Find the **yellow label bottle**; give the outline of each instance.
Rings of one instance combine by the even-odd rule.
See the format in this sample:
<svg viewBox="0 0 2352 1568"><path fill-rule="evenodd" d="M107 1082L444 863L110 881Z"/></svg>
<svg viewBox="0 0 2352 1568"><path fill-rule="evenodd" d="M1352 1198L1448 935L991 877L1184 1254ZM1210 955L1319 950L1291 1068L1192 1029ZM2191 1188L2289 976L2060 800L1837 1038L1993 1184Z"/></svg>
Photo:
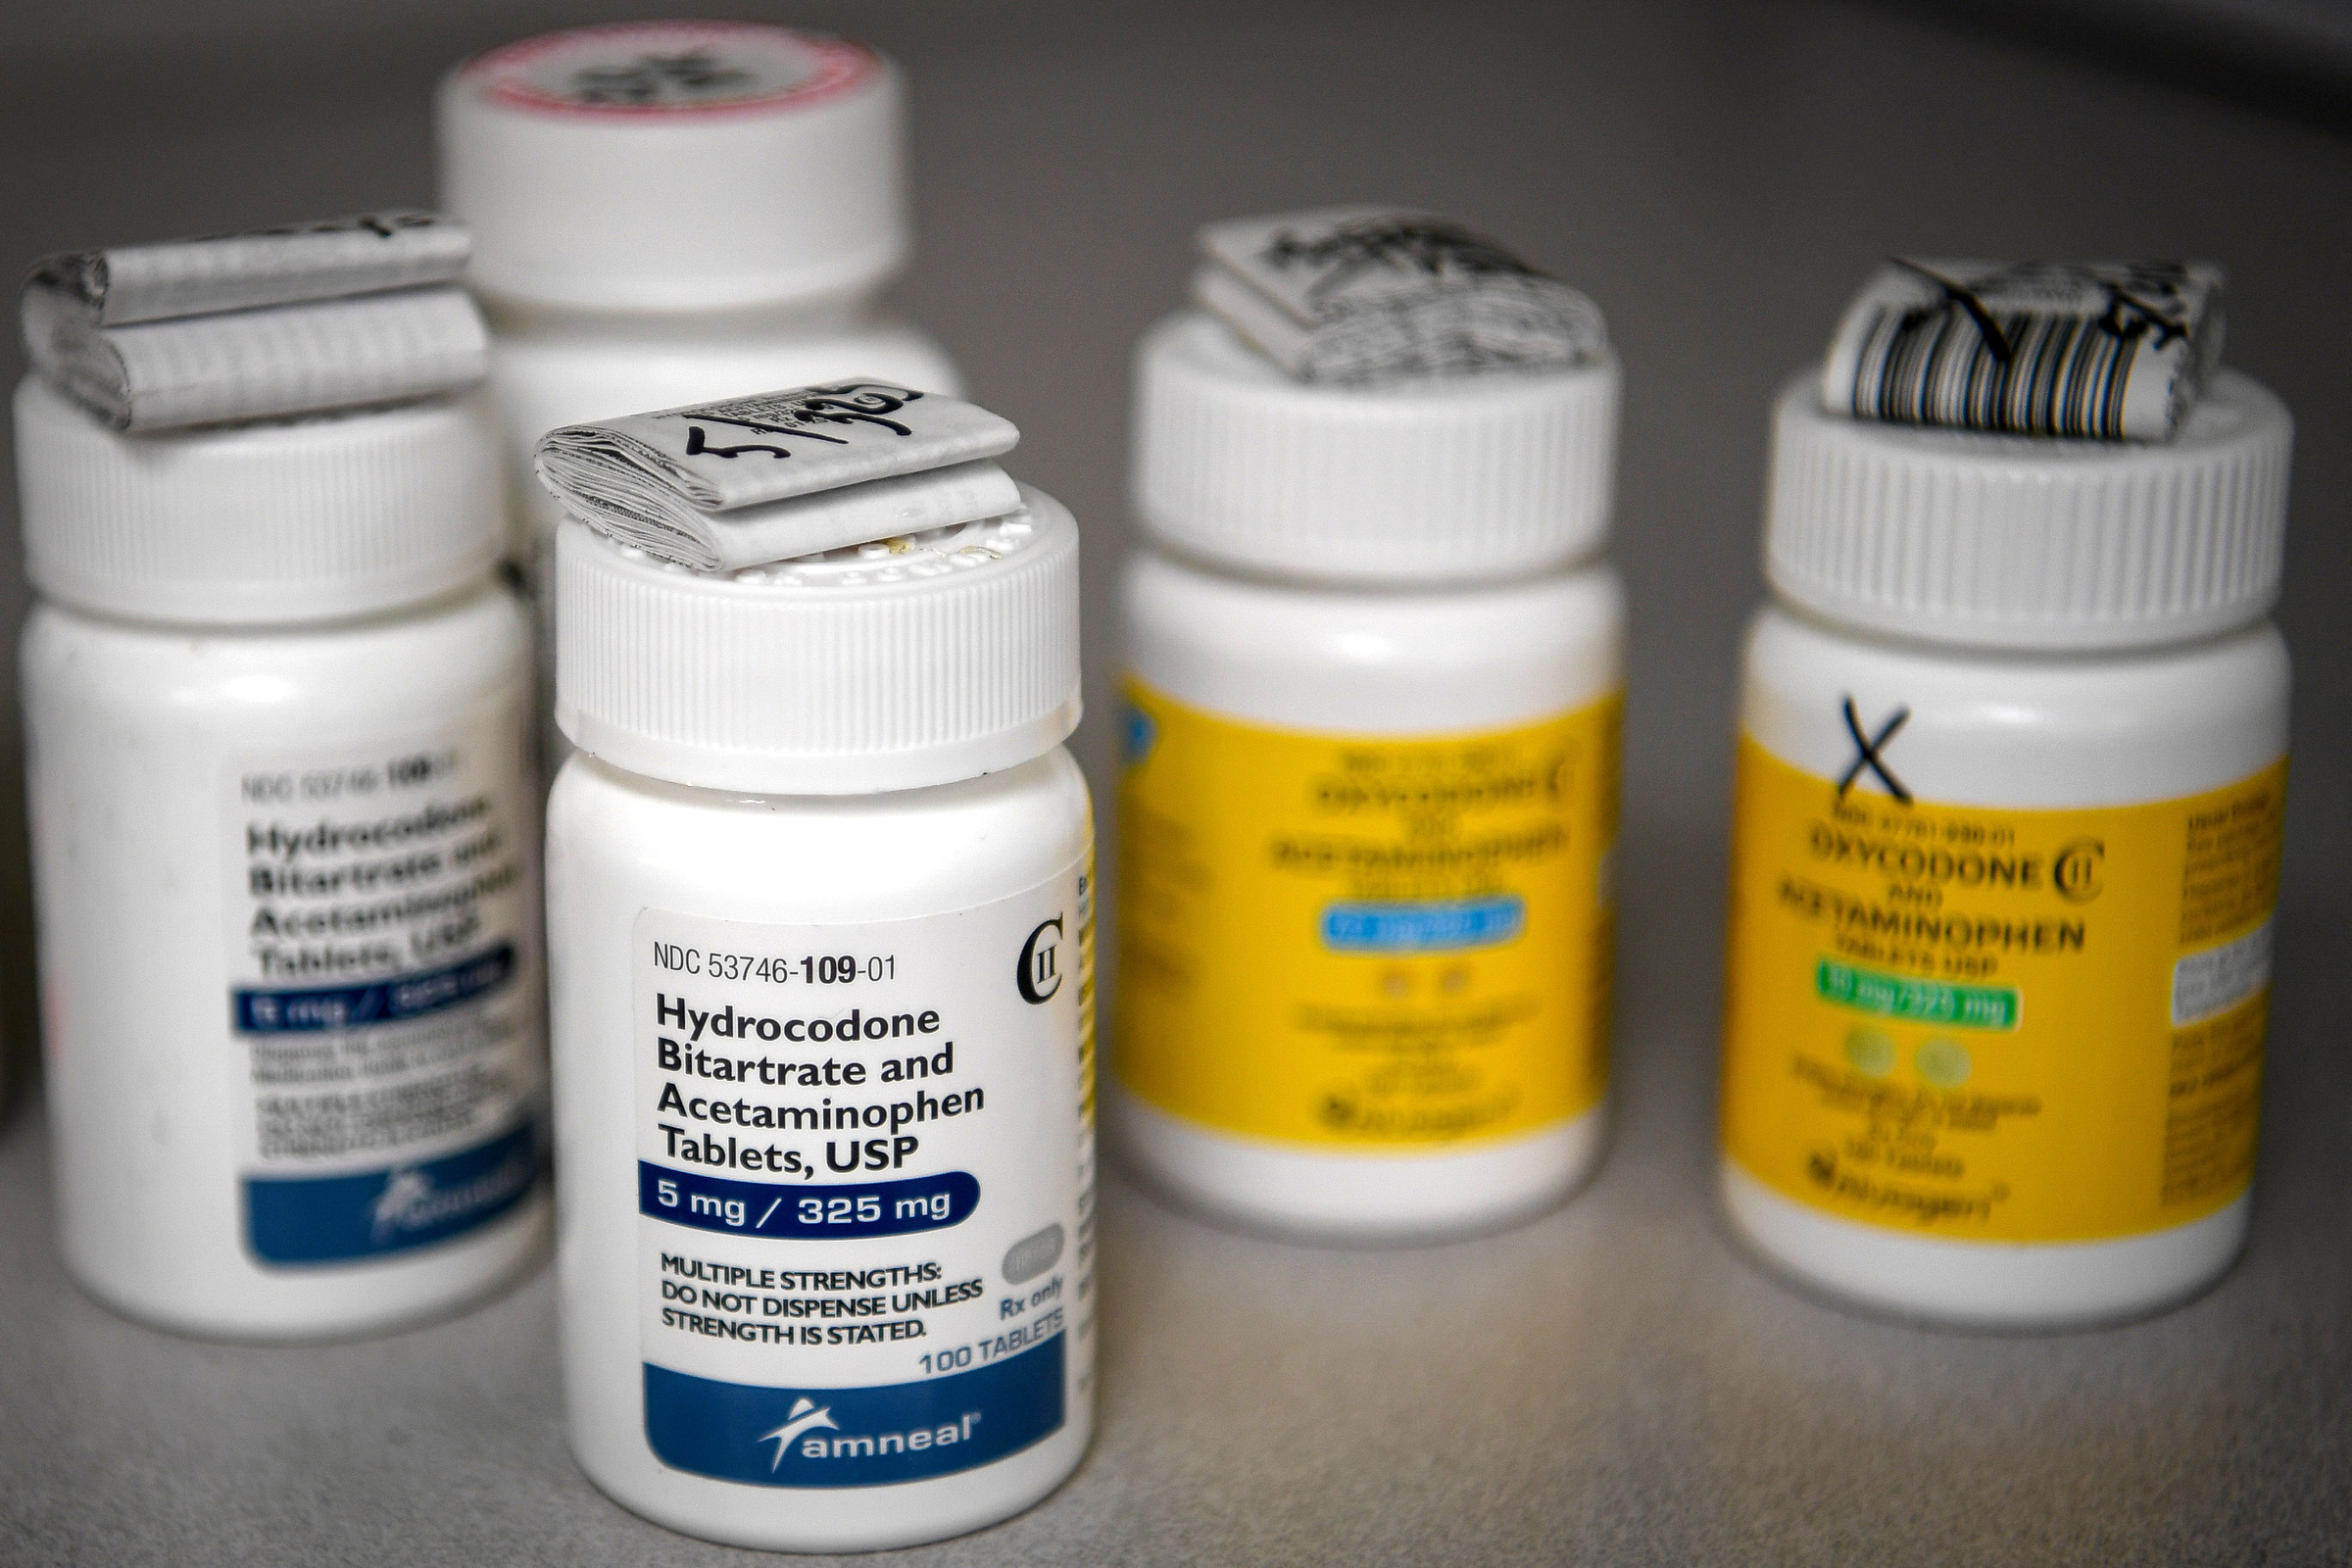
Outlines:
<svg viewBox="0 0 2352 1568"><path fill-rule="evenodd" d="M1357 1152L1418 1152L1553 1128L1592 1109L1605 1094L1612 915L1608 880L1617 800L1618 702L1612 697L1537 723L1432 739L1317 736L1220 719L1133 682L1128 689L1129 747L1120 787L1123 983L1119 1018L1123 1082L1152 1106L1208 1127L1277 1142Z"/></svg>
<svg viewBox="0 0 2352 1568"><path fill-rule="evenodd" d="M1768 1258L1818 1289L1902 1315L1987 1326L2097 1321L2153 1309L2211 1283L2242 1245L2256 1161L2261 1066L2285 800L2288 665L2283 644L2263 613L2274 591L2287 427L2284 410L2252 383L2224 372L2167 449L1922 432L1822 414L1816 382L1795 385L1782 401L1766 562L1781 603L1760 612L1747 643L1731 883L1721 1107L1725 1200L1737 1229ZM2198 559L2180 538L2234 530L2239 572L2153 581L2117 562ZM1901 498L1940 492L1964 526L1912 516ZM2107 562L2079 543L2100 528L2137 535ZM2006 573L1984 570L1990 537L2008 552Z"/></svg>
<svg viewBox="0 0 2352 1568"><path fill-rule="evenodd" d="M1842 1218L1927 1237L2024 1243L2095 1241L2153 1232L2207 1216L2243 1196L2253 1173L2271 939L2284 797L2282 760L2234 784L2186 798L2087 809L1971 808L1854 790L1789 765L1750 739L1741 744L1733 899L1736 965L1727 995L1724 1133L1728 1156L1778 1195Z"/></svg>
<svg viewBox="0 0 2352 1568"><path fill-rule="evenodd" d="M1298 384L1209 317L1188 312L1155 328L1143 350L1137 490L1153 546L1131 562L1122 586L1129 654L1116 885L1118 957L1107 1104L1123 1156L1156 1188L1217 1217L1291 1234L1377 1240L1446 1236L1504 1223L1556 1202L1593 1168L1604 1128L1623 604L1615 573L1591 558L1605 536L1616 379L1613 364L1372 388Z"/></svg>

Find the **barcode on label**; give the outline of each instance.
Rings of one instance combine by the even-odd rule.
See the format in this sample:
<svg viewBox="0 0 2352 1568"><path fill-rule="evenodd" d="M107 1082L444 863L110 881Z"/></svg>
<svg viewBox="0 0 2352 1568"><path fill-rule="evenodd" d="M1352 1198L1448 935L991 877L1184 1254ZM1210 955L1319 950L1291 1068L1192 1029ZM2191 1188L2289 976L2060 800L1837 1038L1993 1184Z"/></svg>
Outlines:
<svg viewBox="0 0 2352 1568"><path fill-rule="evenodd" d="M2063 437L2122 439L2132 345L2081 318L2038 318L2020 313L1998 320L2000 347L1956 306L1931 312L1875 311L1853 395L1853 413L1882 419Z"/></svg>
<svg viewBox="0 0 2352 1568"><path fill-rule="evenodd" d="M1848 309L1825 379L1825 406L1865 418L2022 435L2105 440L2166 439L2192 400L2219 344L2219 271L2180 264L1992 264L1897 262L1876 273Z"/></svg>

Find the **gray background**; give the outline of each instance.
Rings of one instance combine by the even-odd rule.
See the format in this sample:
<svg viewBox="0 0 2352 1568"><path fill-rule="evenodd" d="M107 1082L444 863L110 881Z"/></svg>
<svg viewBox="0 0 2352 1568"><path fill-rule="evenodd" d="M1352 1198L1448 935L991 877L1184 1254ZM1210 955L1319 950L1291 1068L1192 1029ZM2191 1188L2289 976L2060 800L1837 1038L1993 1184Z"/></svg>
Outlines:
<svg viewBox="0 0 2352 1568"><path fill-rule="evenodd" d="M1394 200L1458 213L1594 295L1628 364L1618 556L1634 597L1615 1148L1597 1183L1558 1214L1506 1236L1411 1252L1315 1252L1221 1234L1106 1183L1102 1436L1070 1486L1023 1518L915 1555L934 1562L2352 1562L2350 1095L2340 1025L2347 916L2347 484L2352 481L2352 167L2342 13L2286 0L2159 5L2138 32L2111 0L2042 8L2027 37L2002 30L2027 6L1655 3L1594 6L872 4L768 13L874 39L910 70L922 256L898 294L1026 433L1019 471L1072 504L1086 527L1093 711L1080 750L1102 792L1111 572L1128 540L1120 494L1127 346L1180 292L1190 231L1205 219L1343 199ZM1844 296L1880 255L2214 256L2232 267L2230 360L2282 393L2301 419L2283 624L2298 656L2297 735L2262 1181L2250 1252L2219 1290L2161 1320L2103 1333L2030 1340L1936 1335L1851 1318L1791 1294L1734 1250L1711 1201L1714 1034L1736 639L1757 593L1754 541L1768 394L1821 347ZM590 1489L563 1449L548 1276L463 1319L367 1345L284 1351L193 1345L114 1320L61 1279L50 1239L37 1082L17 1088L0 1130L0 1558L12 1563L751 1562L632 1519ZM448 61L521 31L654 8L415 0L359 10L272 0L33 7L0 13L0 265L58 248L430 201L429 87ZM13 713L0 729L0 978L19 1043L33 1015ZM13 519L0 519L0 616L19 618Z"/></svg>

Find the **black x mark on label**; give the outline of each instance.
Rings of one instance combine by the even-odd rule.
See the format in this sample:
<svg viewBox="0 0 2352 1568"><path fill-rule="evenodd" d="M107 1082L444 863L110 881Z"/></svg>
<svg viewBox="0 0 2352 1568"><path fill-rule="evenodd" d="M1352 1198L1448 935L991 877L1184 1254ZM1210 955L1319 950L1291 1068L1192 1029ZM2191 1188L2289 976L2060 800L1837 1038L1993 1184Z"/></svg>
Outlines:
<svg viewBox="0 0 2352 1568"><path fill-rule="evenodd" d="M1907 806L1913 803L1913 796L1886 765L1883 754L1885 748L1910 717L1908 706L1898 708L1886 718L1874 735L1866 735L1852 697L1844 697L1842 709L1844 724L1856 748L1856 758L1838 782L1836 796L1841 801L1865 769L1876 775L1894 799Z"/></svg>

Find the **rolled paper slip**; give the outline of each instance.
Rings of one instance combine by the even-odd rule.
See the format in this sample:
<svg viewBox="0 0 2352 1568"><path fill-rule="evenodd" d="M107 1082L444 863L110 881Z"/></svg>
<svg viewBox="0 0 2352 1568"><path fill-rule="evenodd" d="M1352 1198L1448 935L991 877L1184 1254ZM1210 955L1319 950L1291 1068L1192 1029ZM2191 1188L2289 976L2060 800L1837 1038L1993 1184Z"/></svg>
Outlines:
<svg viewBox="0 0 2352 1568"><path fill-rule="evenodd" d="M1011 422L964 401L876 381L848 380L550 430L539 442L535 465L541 482L566 510L601 531L665 560L708 571L752 566L1006 514L1022 506L1015 483L989 460L1012 449L1020 437Z"/></svg>
<svg viewBox="0 0 2352 1568"><path fill-rule="evenodd" d="M1606 357L1609 346L1601 314L1587 296L1537 271L1499 246L1435 215L1373 207L1339 207L1210 224L1198 237L1205 261L1193 276L1194 299L1294 375L1303 380L1365 383L1405 376L1583 364Z"/></svg>
<svg viewBox="0 0 2352 1568"><path fill-rule="evenodd" d="M2003 433L2109 440L2166 440L2186 416L2220 360L2224 331L2224 271L2215 264L2166 261L2033 263L1894 259L1869 277L1841 319L1822 375L1824 409L1866 418Z"/></svg>
<svg viewBox="0 0 2352 1568"><path fill-rule="evenodd" d="M465 226L435 214L404 211L359 216L249 233L177 240L54 255L35 263L24 289L50 296L46 307L59 315L80 315L94 326L111 327L168 318L312 301L454 281L463 273L471 251L470 234Z"/></svg>
<svg viewBox="0 0 2352 1568"><path fill-rule="evenodd" d="M317 302L105 327L73 311L55 312L37 290L25 296L24 330L28 358L42 376L120 429L148 430L288 416L411 399L471 386L487 373L487 335L479 314L463 288L443 285Z"/></svg>

